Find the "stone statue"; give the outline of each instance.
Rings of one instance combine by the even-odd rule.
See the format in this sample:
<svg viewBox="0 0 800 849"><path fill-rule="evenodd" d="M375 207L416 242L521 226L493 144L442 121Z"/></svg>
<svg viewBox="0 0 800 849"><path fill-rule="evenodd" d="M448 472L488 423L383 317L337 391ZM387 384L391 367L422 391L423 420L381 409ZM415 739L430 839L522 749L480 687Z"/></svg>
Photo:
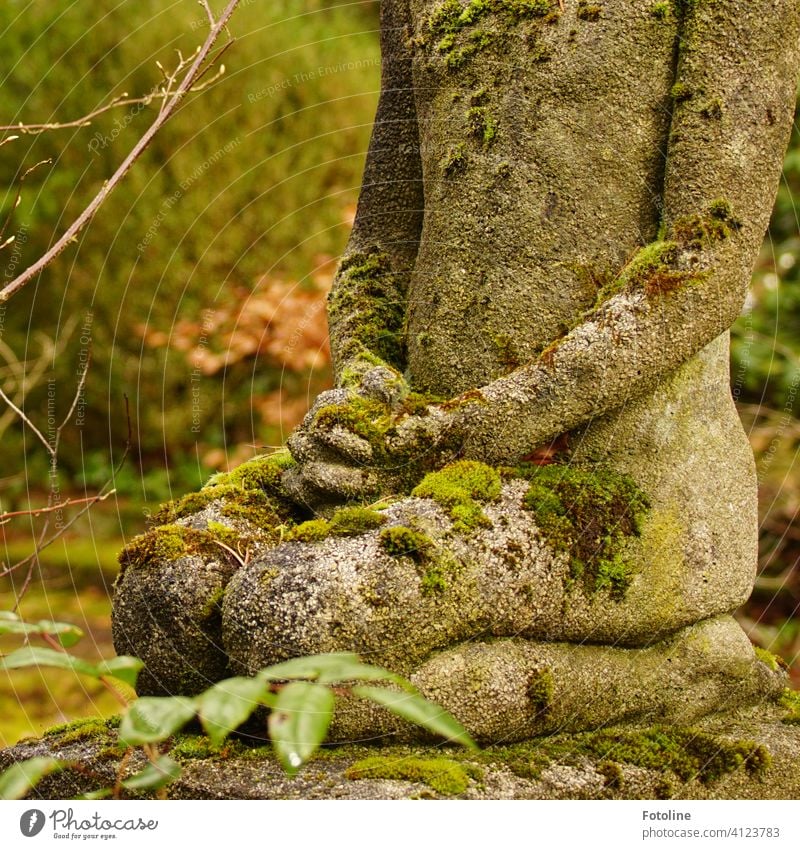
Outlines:
<svg viewBox="0 0 800 849"><path fill-rule="evenodd" d="M739 314L771 210L792 118L799 61L800 9L794 0L604 0L383 0L382 11L383 84L355 225L331 293L328 312L337 388L320 396L284 452L248 463L162 511L163 523L125 550L113 605L116 649L144 658L143 692L195 693L216 679L303 654L346 650L411 676L424 693L453 712L481 740L510 741L557 729L578 731L623 721L686 723L706 714L771 698L783 688L783 678L759 660L731 613L751 592L756 566L756 487L753 458L730 396L727 330ZM342 737L404 731L390 721L355 706L339 723Z"/></svg>

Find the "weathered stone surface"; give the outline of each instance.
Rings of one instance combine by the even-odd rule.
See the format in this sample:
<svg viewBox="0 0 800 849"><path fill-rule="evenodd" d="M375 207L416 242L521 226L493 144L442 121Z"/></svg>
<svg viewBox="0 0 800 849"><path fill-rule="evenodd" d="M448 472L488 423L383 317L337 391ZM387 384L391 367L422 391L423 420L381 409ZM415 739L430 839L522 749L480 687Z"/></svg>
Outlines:
<svg viewBox="0 0 800 849"><path fill-rule="evenodd" d="M381 5L384 84L355 225L331 293L329 319L338 389L324 395L289 442L296 462L281 493L297 505L251 519L266 541L220 555L221 539L195 538L188 550L147 552L120 580L115 601L116 645L147 660L143 690L192 691L227 670L248 671L296 655L344 649L411 675L488 740L633 720L687 723L730 704L768 698L777 684L726 615L746 599L756 565L756 491L753 459L728 391L727 330L738 315L769 215L792 119L800 44L800 12L793 0L672 4L655 13L652 0L606 0L598 14L581 15L578 2L535 4L386 0ZM496 493L464 501L458 493L409 495L427 470L453 474L449 461L514 465L541 454L555 463L547 485L507 475ZM382 510L383 526L343 535L318 522L300 526L302 507L332 507L397 493L403 498ZM344 713L340 733L380 734L384 720ZM278 476L250 476L252 498L277 491ZM563 486L551 476L559 470L572 481ZM575 784L561 765L562 788ZM608 508L628 498L631 510Z"/></svg>
<svg viewBox="0 0 800 849"><path fill-rule="evenodd" d="M171 753L183 766L183 776L167 790L170 799L393 799L426 798L515 799L792 799L800 796L800 726L783 724L780 710L761 708L698 723L690 728L625 726L588 734L541 737L516 746L497 746L474 753L447 746L418 747L350 745L322 751L293 779L286 777L264 744L233 742L219 755L210 752L206 738L178 737ZM0 751L0 770L20 759L49 754L80 765L80 771L68 769L45 778L30 798L64 799L114 784L122 753L114 746L115 732L89 726L86 731L74 728ZM139 752L122 767L123 777L144 767L144 758Z"/></svg>
<svg viewBox="0 0 800 849"><path fill-rule="evenodd" d="M371 661L408 673L436 649L485 635L636 646L662 639L690 623L734 610L747 596L750 577L740 581L724 561L710 562L704 572L686 565L682 552L684 543L678 523L659 509L647 512L641 537L630 536L621 552L633 577L622 598L612 598L609 588L599 589L573 579L570 557L552 549L523 500L529 485L522 480L504 484L499 500L480 505L488 523L468 533L456 532L446 509L427 499L405 499L386 508L387 526L418 527L432 539L432 552L420 558L390 556L381 545L381 529L345 539L334 537L314 543L287 543L272 549L236 573L227 590L223 607L223 642L237 670L251 671L279 660L310 653L339 650L355 651ZM434 589L425 582L432 569L442 573L442 583ZM646 543L656 537L660 545L645 553Z"/></svg>
<svg viewBox="0 0 800 849"><path fill-rule="evenodd" d="M759 661L740 626L731 617L721 617L688 627L671 638L640 650L572 643L540 643L518 639L469 642L437 654L410 677L424 695L453 714L478 741L512 743L549 733L586 731L627 723L636 724L656 723L687 727L710 713L763 703L778 697L786 685L786 674ZM395 733L404 739L420 739L420 729L403 724L365 702L349 701L340 706L333 739L370 739L370 735Z"/></svg>

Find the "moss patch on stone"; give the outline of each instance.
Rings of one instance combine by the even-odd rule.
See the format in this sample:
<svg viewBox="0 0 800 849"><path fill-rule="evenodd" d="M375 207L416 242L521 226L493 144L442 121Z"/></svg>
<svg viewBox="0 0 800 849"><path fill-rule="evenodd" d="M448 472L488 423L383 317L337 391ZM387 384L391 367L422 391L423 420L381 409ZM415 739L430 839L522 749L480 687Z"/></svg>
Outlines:
<svg viewBox="0 0 800 849"><path fill-rule="evenodd" d="M488 148L494 143L497 133L497 122L485 106L472 106L468 111L466 116L468 131L470 135L480 141L484 149Z"/></svg>
<svg viewBox="0 0 800 849"><path fill-rule="evenodd" d="M132 539L119 556L119 561L122 568L139 568L155 562L165 562L174 561L184 556L197 555L209 559L226 559L234 556L218 544L212 532L189 528L178 524L167 524L153 529Z"/></svg>
<svg viewBox="0 0 800 849"><path fill-rule="evenodd" d="M729 238L742 227L741 222L736 218L728 201L723 198L718 198L710 203L704 212L679 218L672 225L671 239L660 239L642 247L637 252L618 274L605 281L598 291L593 311L610 298L625 291L642 291L652 299L704 281L708 276L708 272L691 270L683 267L680 261L687 251L702 252ZM685 97L684 87L677 84L672 90Z"/></svg>
<svg viewBox="0 0 800 849"><path fill-rule="evenodd" d="M162 524L170 524L200 512L214 502L219 502L221 513L229 518L245 520L265 531L275 528L292 519L296 509L286 498L282 490L281 482L284 472L296 464L286 449L268 455L258 456L228 472L215 474L202 489L185 495L179 499L162 505L154 517L155 521Z"/></svg>
<svg viewBox="0 0 800 849"><path fill-rule="evenodd" d="M321 519L312 520L302 523L289 531L285 537L287 541L315 542L331 536L355 536L376 529L388 521L383 513L364 507L344 507L336 511L329 520Z"/></svg>
<svg viewBox="0 0 800 849"><path fill-rule="evenodd" d="M558 17L559 9L556 0L468 0L465 6L460 0L444 0L431 13L417 43L424 47L433 46L436 53L443 57L449 70L458 70L495 42L497 34L524 21L537 20L547 22Z"/></svg>
<svg viewBox="0 0 800 849"><path fill-rule="evenodd" d="M424 533L405 526L393 526L382 530L379 536L381 546L389 555L395 557L408 556L418 561L422 559L432 547L433 541Z"/></svg>
<svg viewBox="0 0 800 849"><path fill-rule="evenodd" d="M695 779L704 784L710 784L728 774L744 768L752 777L761 775L770 767L771 757L765 746L747 740L731 740L692 729L657 727L641 731L624 731L605 730L577 736L576 746L583 751L606 760L630 764L646 768L671 771L683 781Z"/></svg>
<svg viewBox="0 0 800 849"><path fill-rule="evenodd" d="M412 492L413 497L430 498L448 510L456 531L468 533L481 525L486 525L488 520L481 507L481 503L493 501L499 497L501 488L501 477L497 470L480 462L464 460L453 463L438 471L429 473Z"/></svg>
<svg viewBox="0 0 800 849"><path fill-rule="evenodd" d="M538 714L543 714L547 712L553 700L554 686L553 676L548 669L544 669L533 674L528 684L527 691L531 706Z"/></svg>
<svg viewBox="0 0 800 849"><path fill-rule="evenodd" d="M428 758L409 757L400 759L387 757L373 756L356 762L346 770L345 775L349 780L368 779L382 779L412 781L423 783L439 794L449 796L462 795L469 787L470 775L464 765L447 758Z"/></svg>
<svg viewBox="0 0 800 849"><path fill-rule="evenodd" d="M754 652L757 659L768 667L771 671L776 672L785 670L789 667L782 658L758 646L754 646Z"/></svg>
<svg viewBox="0 0 800 849"><path fill-rule="evenodd" d="M530 481L524 500L525 507L533 512L541 534L552 548L569 555L571 579L581 584L587 592L607 591L616 600L623 598L633 576L632 569L626 556L626 542L641 534L641 524L649 505L648 499L631 478L606 467L585 468L571 465L552 464L543 466L525 465L517 468L514 474Z"/></svg>
<svg viewBox="0 0 800 849"><path fill-rule="evenodd" d="M600 20L603 15L603 7L601 4L586 2L584 0L580 0L577 12L577 17L582 20L594 22Z"/></svg>
<svg viewBox="0 0 800 849"><path fill-rule="evenodd" d="M492 747L464 756L485 763L503 763L514 775L529 779L539 779L546 768L555 764L576 765L586 758L599 762L598 768L606 778L606 786L623 779L619 765L628 764L663 774L658 798L668 798L676 792L680 783L695 780L708 786L726 775L743 769L756 780L770 768L771 757L766 747L749 740L730 739L695 729L654 726L637 730L607 729L579 734L540 739L505 747Z"/></svg>
<svg viewBox="0 0 800 849"><path fill-rule="evenodd" d="M332 333L345 339L345 349L338 352L346 362L366 351L394 367L402 369L405 359L404 344L405 302L392 269L389 256L375 248L367 251L353 253L343 259L338 271L336 281L328 299L328 315Z"/></svg>
<svg viewBox="0 0 800 849"><path fill-rule="evenodd" d="M664 2L656 2L651 9L651 15L658 20L664 21L665 20L669 20L672 16L672 5L668 0L664 0Z"/></svg>
<svg viewBox="0 0 800 849"><path fill-rule="evenodd" d="M216 474L208 482L207 487L214 487L228 485L233 485L246 490L260 490L267 493L280 494L280 484L283 473L294 466L295 462L286 448L271 454L258 456L241 464L230 471Z"/></svg>
<svg viewBox="0 0 800 849"><path fill-rule="evenodd" d="M782 721L786 724L795 725L800 725L800 693L787 688L783 692L779 701L780 706L785 709L786 713Z"/></svg>
<svg viewBox="0 0 800 849"><path fill-rule="evenodd" d="M53 740L52 748L57 750L80 741L93 740L107 742L113 738L112 731L119 725L119 718L115 717L111 719L85 718L48 728L43 734L44 738Z"/></svg>

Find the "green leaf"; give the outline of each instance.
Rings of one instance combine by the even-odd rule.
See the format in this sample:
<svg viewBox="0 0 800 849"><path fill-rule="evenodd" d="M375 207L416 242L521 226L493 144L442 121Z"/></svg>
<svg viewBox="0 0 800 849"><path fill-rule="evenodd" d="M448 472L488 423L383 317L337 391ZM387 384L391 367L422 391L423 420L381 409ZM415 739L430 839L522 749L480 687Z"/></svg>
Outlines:
<svg viewBox="0 0 800 849"><path fill-rule="evenodd" d="M0 668L9 670L37 666L44 666L72 670L98 679L100 673L95 665L67 653L48 648L27 646L10 653L0 660Z"/></svg>
<svg viewBox="0 0 800 849"><path fill-rule="evenodd" d="M374 702L385 707L396 715L447 739L474 749L479 748L460 723L450 714L442 708L419 695L402 693L382 688L363 686L353 687L354 695Z"/></svg>
<svg viewBox="0 0 800 849"><path fill-rule="evenodd" d="M99 675L107 676L111 676L120 680L131 687L135 689L139 673L144 665L140 659L130 656L120 656L104 661L98 664L97 668Z"/></svg>
<svg viewBox="0 0 800 849"><path fill-rule="evenodd" d="M219 746L229 734L245 721L259 705L263 704L267 696L265 682L256 678L235 677L220 682L204 692L197 699L200 717L203 727L215 746Z"/></svg>
<svg viewBox="0 0 800 849"><path fill-rule="evenodd" d="M121 680L132 687L135 687L136 681L143 664L138 658L123 656L94 664L65 652L43 647L25 646L0 659L0 669L15 669L42 666L66 669L95 678L106 676L112 676Z"/></svg>
<svg viewBox="0 0 800 849"><path fill-rule="evenodd" d="M329 653L293 659L261 670L257 676L274 681L293 679L312 679L322 683L331 683L356 680L365 681L373 681L380 680L393 682L411 692L416 692L412 684L405 679L380 667L363 664L354 653Z"/></svg>
<svg viewBox="0 0 800 849"><path fill-rule="evenodd" d="M21 621L18 615L10 611L0 611L0 634L20 634L24 635L43 634L57 636L62 646L69 647L75 644L84 636L84 632L76 626L69 623L63 623L44 620L34 623L29 623Z"/></svg>
<svg viewBox="0 0 800 849"><path fill-rule="evenodd" d="M165 740L190 720L196 713L196 700L184 697L143 697L135 701L122 718L119 731L119 739L122 744L136 746Z"/></svg>
<svg viewBox="0 0 800 849"><path fill-rule="evenodd" d="M290 775L294 775L302 764L309 759L325 738L333 715L334 697L329 688L320 684L298 681L284 686L277 695L268 723L269 733L277 755L285 771Z"/></svg>
<svg viewBox="0 0 800 849"><path fill-rule="evenodd" d="M148 763L144 769L122 782L122 785L128 789L137 790L157 790L176 780L181 775L182 769L180 765L167 755L163 755L154 762Z"/></svg>
<svg viewBox="0 0 800 849"><path fill-rule="evenodd" d="M77 800L96 800L105 799L111 796L113 792L113 788L103 788L98 790L85 793L74 797Z"/></svg>
<svg viewBox="0 0 800 849"><path fill-rule="evenodd" d="M23 798L46 775L60 770L69 765L69 762L48 757L36 757L28 760L16 763L0 774L0 800L14 800Z"/></svg>

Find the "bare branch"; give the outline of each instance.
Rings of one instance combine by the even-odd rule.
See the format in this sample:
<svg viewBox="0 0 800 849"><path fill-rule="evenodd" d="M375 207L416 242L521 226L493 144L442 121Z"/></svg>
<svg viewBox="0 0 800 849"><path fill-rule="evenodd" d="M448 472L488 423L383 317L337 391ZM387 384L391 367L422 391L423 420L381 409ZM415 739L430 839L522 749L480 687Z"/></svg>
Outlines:
<svg viewBox="0 0 800 849"><path fill-rule="evenodd" d="M26 414L6 395L4 391L0 387L0 397L17 415L21 420L43 444L51 458L54 456L53 446L48 441L41 432Z"/></svg>
<svg viewBox="0 0 800 849"><path fill-rule="evenodd" d="M72 128L78 128L90 126L92 121L103 114L118 108L140 105L147 106L155 100L162 100L168 97L170 93L160 89L138 97L129 97L127 93L113 97L109 102L82 116L68 121L26 124L22 122L10 125L0 125L0 132L14 131L27 135L36 135L50 131ZM187 93L198 93L207 88L219 79L224 73L224 66L212 78L199 85L199 76ZM20 136L11 136L0 141L1 145ZM203 75L210 69L210 65L203 71Z"/></svg>
<svg viewBox="0 0 800 849"><path fill-rule="evenodd" d="M14 212L19 205L21 200L22 184L28 175L42 165L52 163L52 159L48 158L40 161L27 169L25 171L19 179L17 183L17 191L15 200L0 230L0 241L3 239ZM15 237L11 237L2 244L0 244L0 251L14 241Z"/></svg>
<svg viewBox="0 0 800 849"><path fill-rule="evenodd" d="M209 24L212 29L215 24L215 20L211 9L207 1L208 0L198 0L199 5L201 5L205 10L209 19Z"/></svg>
<svg viewBox="0 0 800 849"><path fill-rule="evenodd" d="M81 398L86 383L89 367L91 363L91 352L89 352L84 366L69 410L56 431L53 446L55 452L57 452L60 441L61 433L71 418Z"/></svg>
<svg viewBox="0 0 800 849"><path fill-rule="evenodd" d="M121 181L164 124L175 112L203 69L204 63L216 41L241 0L229 0L228 4L206 39L177 89L163 103L163 109L110 179L105 182L95 197L50 250L25 271L0 290L0 302L4 302L33 279L57 257L76 237L91 220L108 196Z"/></svg>
<svg viewBox="0 0 800 849"><path fill-rule="evenodd" d="M10 512L0 513L0 524L6 524L10 519L21 516L38 516L45 513L54 512L72 506L83 504L92 504L106 500L111 495L115 493L117 489L113 489L105 493L78 499L68 498L61 502L50 506Z"/></svg>

